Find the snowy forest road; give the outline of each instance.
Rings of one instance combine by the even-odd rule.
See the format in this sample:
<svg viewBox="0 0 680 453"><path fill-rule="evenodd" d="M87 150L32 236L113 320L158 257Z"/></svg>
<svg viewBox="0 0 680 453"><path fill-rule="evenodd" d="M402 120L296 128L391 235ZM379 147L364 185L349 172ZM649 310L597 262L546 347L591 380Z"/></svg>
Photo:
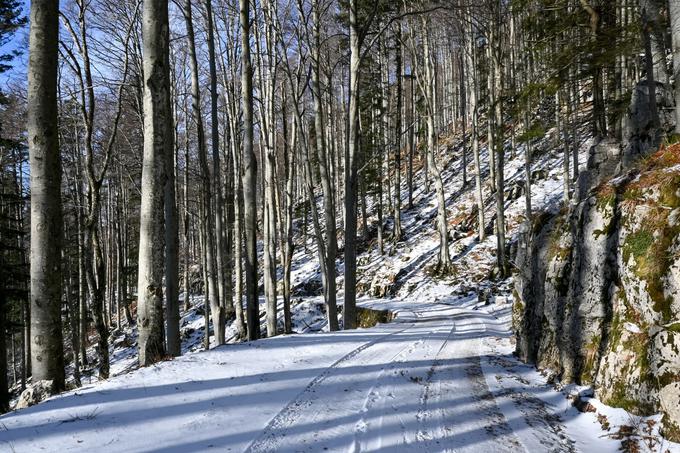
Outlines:
<svg viewBox="0 0 680 453"><path fill-rule="evenodd" d="M401 302L396 321L376 327L335 333L294 335L218 348L207 353L189 355L59 396L39 405L0 417L0 451L115 451L171 452L218 451L280 452L297 451L481 452L552 451L556 452L587 451L601 443L604 448L612 444L599 438L588 415L579 413L534 370L517 362L511 355L507 319L498 314L456 305Z"/></svg>
<svg viewBox="0 0 680 453"><path fill-rule="evenodd" d="M488 321L495 318L476 311L441 306L423 313L415 312L417 319L376 328L385 332L383 337L365 344L344 356L315 379L274 417L260 436L247 449L251 452L296 451L401 451L512 452L525 450L522 441L513 431L486 384L480 362L484 339L490 334ZM571 442L564 436L558 419L548 424L532 428L537 439L552 451L574 451ZM540 404L534 409L544 409Z"/></svg>

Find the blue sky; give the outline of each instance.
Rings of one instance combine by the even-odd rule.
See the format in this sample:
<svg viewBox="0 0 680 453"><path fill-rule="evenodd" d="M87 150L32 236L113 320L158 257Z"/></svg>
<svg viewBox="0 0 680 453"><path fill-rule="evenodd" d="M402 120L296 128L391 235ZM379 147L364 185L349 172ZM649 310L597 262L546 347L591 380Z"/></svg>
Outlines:
<svg viewBox="0 0 680 453"><path fill-rule="evenodd" d="M13 68L0 76L0 83L4 88L11 82L20 82L25 83L26 73L26 69L28 58L28 24L16 33L8 43L0 47L0 52L4 54L20 48L24 53L12 62ZM29 16L30 0L23 0L23 9L24 15Z"/></svg>

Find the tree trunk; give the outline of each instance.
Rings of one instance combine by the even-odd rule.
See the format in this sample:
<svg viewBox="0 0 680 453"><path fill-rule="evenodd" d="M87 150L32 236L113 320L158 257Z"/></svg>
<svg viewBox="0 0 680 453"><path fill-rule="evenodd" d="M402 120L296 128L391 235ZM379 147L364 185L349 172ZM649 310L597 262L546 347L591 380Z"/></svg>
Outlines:
<svg viewBox="0 0 680 453"><path fill-rule="evenodd" d="M0 414L8 411L10 399L8 389L8 379L7 344L6 345L7 318L6 314L7 310L7 303L5 291L0 290ZM12 369L15 370L14 337L12 332ZM16 383L16 371L14 371L14 383ZM73 349L77 351L78 348Z"/></svg>
<svg viewBox="0 0 680 453"><path fill-rule="evenodd" d="M408 159L408 172L407 176L408 192L408 208L413 209L413 162L415 151L416 119L416 110L415 105L416 101L414 85L414 81L413 62L411 62L411 74L409 75L410 85L410 108L408 138L408 146L409 150Z"/></svg>
<svg viewBox="0 0 680 453"><path fill-rule="evenodd" d="M262 96L262 106L260 110L261 124L261 148L264 168L263 177L263 240L264 244L263 269L264 285L266 305L266 314L267 336L272 337L277 335L277 321L278 317L276 275L277 264L276 253L277 242L276 213L276 185L275 170L276 135L275 94L277 68L276 61L277 56L276 33L274 22L277 15L277 2L267 0L262 2L262 11L265 45L265 49L259 53L258 77ZM256 33L256 43L260 42Z"/></svg>
<svg viewBox="0 0 680 453"><path fill-rule="evenodd" d="M672 41L673 66L675 103L676 106L675 111L676 123L675 132L680 135L680 2L674 0L670 0L670 9L669 7L671 27Z"/></svg>
<svg viewBox="0 0 680 453"><path fill-rule="evenodd" d="M207 279L206 314L208 302L210 306L210 311L213 315L213 328L217 344L224 344L224 323L214 316L221 314L216 271L216 255L220 252L215 249L215 239L214 218L211 214L212 206L211 200L212 193L210 169L208 163L202 114L198 67L193 24L191 0L186 0L184 6L184 12L187 34L187 42L189 55L191 75L191 84L192 114L196 124L197 138L197 146L200 170L202 207L201 211L200 226L203 237L203 245L202 252L205 256L205 270Z"/></svg>
<svg viewBox="0 0 680 453"><path fill-rule="evenodd" d="M485 229L485 222L484 203L482 183L481 165L479 141L479 124L478 87L478 74L476 70L477 61L471 17L468 12L467 41L467 57L468 73L470 81L470 108L472 115L472 125L471 136L473 157L475 168L475 196L478 210L477 214L478 220L478 236L479 242L484 241L486 236Z"/></svg>
<svg viewBox="0 0 680 453"><path fill-rule="evenodd" d="M77 217L78 239L78 276L79 310L79 344L82 366L86 365L88 362L86 350L87 348L88 330L88 320L87 294L86 289L84 239L83 228L83 212L82 191L79 183L76 195L79 206L76 212Z"/></svg>
<svg viewBox="0 0 680 453"><path fill-rule="evenodd" d="M173 143L173 147L166 147L165 166L166 178L164 190L165 243L165 285L166 291L167 353L172 356L181 356L180 324L179 287L179 267L178 216L176 200L175 175L175 147Z"/></svg>
<svg viewBox="0 0 680 453"><path fill-rule="evenodd" d="M243 135L243 174L242 179L243 189L244 209L246 304L248 332L248 339L252 341L260 338L258 287L258 269L256 240L257 226L257 206L256 202L257 192L257 162L253 147L253 94L252 69L250 51L250 5L249 0L239 0L240 14L242 63L241 76Z"/></svg>
<svg viewBox="0 0 680 453"><path fill-rule="evenodd" d="M297 148L297 121L292 121L292 129L289 137L287 130L287 126L288 120L286 110L286 100L284 96L282 102L284 135L286 143L284 155L284 176L286 181L285 190L284 207L285 207L283 232L285 240L282 247L283 255L283 297L284 319L284 333L288 334L292 332L292 323L290 307L291 305L291 288L292 256L294 251L293 232L294 196L293 189L295 177L295 167ZM285 97L285 88L283 91Z"/></svg>
<svg viewBox="0 0 680 453"><path fill-rule="evenodd" d="M525 153L524 157L525 159L524 167L525 187L525 213L528 224L531 225L533 216L532 211L531 184L531 161L533 152L531 138L528 137L524 147ZM526 132L531 128L530 117L530 111L531 105L530 100L527 100L527 105L526 105L524 126Z"/></svg>
<svg viewBox="0 0 680 453"><path fill-rule="evenodd" d="M58 138L57 72L58 56L58 2L49 0L32 0L30 7L30 24L28 78L28 140L30 164L31 206L30 296L31 302L31 366L34 382L41 380L52 380L54 391L63 390L65 385L61 316L61 295L62 291L61 254L62 239L61 166Z"/></svg>
<svg viewBox="0 0 680 453"><path fill-rule="evenodd" d="M241 174L241 162L240 149L237 147L232 147L232 156L234 163L234 183L235 187L234 212L234 272L234 305L236 317L237 329L240 338L245 338L247 335L247 326L243 308L243 288L244 284L243 267L244 223L243 188Z"/></svg>
<svg viewBox="0 0 680 453"><path fill-rule="evenodd" d="M656 98L656 79L654 58L654 54L652 50L652 40L653 24L652 13L649 9L650 4L649 0L646 1L642 0L642 36L644 45L645 59L645 67L646 79L648 90L648 101L653 127L658 128L660 123Z"/></svg>
<svg viewBox="0 0 680 453"><path fill-rule="evenodd" d="M217 285L217 296L218 304L212 306L213 321L217 346L225 343L226 306L232 303L226 301L226 285L225 278L232 278L225 275L225 245L223 239L223 207L219 142L219 137L217 77L215 52L212 1L206 0L207 34L209 72L210 76L211 122L212 170L212 192L214 196L214 202L212 206L214 210L214 237L215 259L215 278Z"/></svg>
<svg viewBox="0 0 680 453"><path fill-rule="evenodd" d="M437 201L437 227L440 238L439 258L437 267L440 272L447 273L451 266L451 261L448 246L448 233L445 197L445 193L440 171L435 161L436 134L435 113L435 105L434 100L436 96L434 80L435 76L433 68L434 64L431 53L430 45L430 41L427 24L424 20L422 30L423 33L425 76L423 87L424 96L426 96L428 145L427 153L428 167L435 185L435 190Z"/></svg>
<svg viewBox="0 0 680 453"><path fill-rule="evenodd" d="M491 33L490 42L490 47L493 46L491 62L492 64L493 86L491 107L493 107L494 119L493 148L495 149L496 181L496 224L497 246L497 256L499 271L501 278L508 276L506 253L505 222L504 177L505 154L504 151L504 132L502 102L503 82L503 76L501 64L501 43L498 28ZM494 23L494 27L499 26Z"/></svg>
<svg viewBox="0 0 680 453"><path fill-rule="evenodd" d="M320 56L321 41L320 36L320 17L318 0L314 0L312 4L313 29L312 58L313 69L312 74L312 88L314 103L314 120L316 139L316 146L324 204L325 240L325 253L323 257L326 277L324 291L329 329L334 332L339 329L337 316L336 293L336 271L335 264L337 252L337 239L335 215L335 207L333 203L333 192L330 172L328 166L327 149L326 145L322 94L320 86L321 67ZM310 198L310 203L314 203L314 199Z"/></svg>
<svg viewBox="0 0 680 453"><path fill-rule="evenodd" d="M402 124L402 108L403 80L403 59L401 43L401 23L396 24L395 41L395 59L396 73L395 77L396 87L396 104L395 133L394 168L395 168L393 213L394 221L392 238L395 243L400 241L402 236L401 211L401 164Z"/></svg>
<svg viewBox="0 0 680 453"><path fill-rule="evenodd" d="M566 207L568 205L570 196L570 157L569 149L566 138L567 134L565 125L563 125L561 111L561 98L559 90L555 93L555 110L556 132L556 136L557 140L556 147L558 150L561 146L563 150L563 202Z"/></svg>
<svg viewBox="0 0 680 453"><path fill-rule="evenodd" d="M350 55L349 98L348 125L349 129L348 146L346 150L345 163L345 253L344 281L345 289L343 319L345 329L356 329L356 261L357 245L356 241L357 225L357 172L357 162L359 150L359 80L360 58L360 45L358 32L357 11L357 0L349 0Z"/></svg>
<svg viewBox="0 0 680 453"><path fill-rule="evenodd" d="M173 134L170 98L168 0L145 0L143 6L142 29L143 33L144 77L144 144L141 191L139 260L138 265L138 319L139 337L138 342L140 366L147 366L161 360L165 354L163 329L163 305L164 241L164 188L166 177L165 167L167 157L173 150Z"/></svg>

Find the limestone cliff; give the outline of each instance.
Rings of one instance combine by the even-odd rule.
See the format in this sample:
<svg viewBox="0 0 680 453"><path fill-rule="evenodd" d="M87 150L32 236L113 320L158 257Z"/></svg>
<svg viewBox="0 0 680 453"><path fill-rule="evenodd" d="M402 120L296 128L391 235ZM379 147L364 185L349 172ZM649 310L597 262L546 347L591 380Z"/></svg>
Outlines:
<svg viewBox="0 0 680 453"><path fill-rule="evenodd" d="M515 302L513 318L517 341L516 352L520 358L552 372L562 381L593 385L602 402L640 414L663 413L664 434L671 439L680 441L680 145L669 146L645 157L638 144L621 145L613 141L604 141L592 147L587 168L579 178L573 204L559 212L544 213L522 231L518 248ZM625 164L629 150L638 155L629 166Z"/></svg>

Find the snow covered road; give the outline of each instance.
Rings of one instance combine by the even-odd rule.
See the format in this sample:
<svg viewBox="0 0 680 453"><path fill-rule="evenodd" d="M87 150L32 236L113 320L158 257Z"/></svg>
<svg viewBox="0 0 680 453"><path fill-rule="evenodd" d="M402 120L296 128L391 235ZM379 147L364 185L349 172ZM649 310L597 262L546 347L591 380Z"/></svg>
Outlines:
<svg viewBox="0 0 680 453"><path fill-rule="evenodd" d="M508 354L510 346L507 319L481 310L443 304L404 304L395 322L353 332L295 335L224 347L205 353L189 355L60 396L37 406L0 417L0 451L128 451L155 452L234 451L268 452L307 451L462 452L569 451L615 451L620 443L602 438L593 414L581 414L567 404L564 395L547 386L535 371L518 363Z"/></svg>

